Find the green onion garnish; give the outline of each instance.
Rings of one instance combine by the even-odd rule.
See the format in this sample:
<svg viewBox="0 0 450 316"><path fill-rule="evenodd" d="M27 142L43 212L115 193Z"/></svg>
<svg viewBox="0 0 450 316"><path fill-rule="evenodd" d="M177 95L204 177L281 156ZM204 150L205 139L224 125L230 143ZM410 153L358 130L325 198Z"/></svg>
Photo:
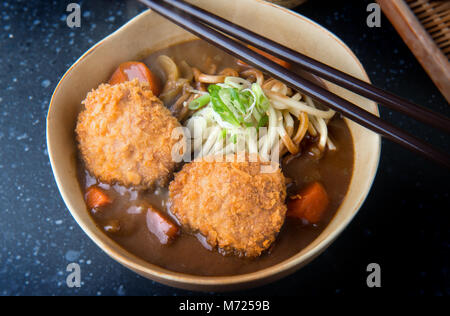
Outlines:
<svg viewBox="0 0 450 316"><path fill-rule="evenodd" d="M261 87L256 83L253 83L251 89L255 95L256 97L256 105L260 111L261 113L265 113L268 109L269 105L269 101L267 97L264 94Z"/></svg>
<svg viewBox="0 0 450 316"><path fill-rule="evenodd" d="M224 121L236 126L240 126L240 122L236 118L234 114L230 109L222 100L219 95L219 92L222 88L214 84L210 84L208 88L211 97L211 101L212 109L218 114L219 114L223 121Z"/></svg>
<svg viewBox="0 0 450 316"><path fill-rule="evenodd" d="M227 134L227 129L223 128L225 129L222 129L221 134L221 136L224 140L226 138Z"/></svg>
<svg viewBox="0 0 450 316"><path fill-rule="evenodd" d="M189 109L193 110L197 110L209 104L214 112L219 116L222 121L237 127L243 127L247 128L254 127L258 128L267 125L268 119L266 113L270 104L268 99L264 94L262 89L257 83L253 83L250 88L242 89L234 87L239 84L230 79L236 80L240 78L226 77L230 78L229 83L233 83L233 85L227 83L218 85L212 84L208 86L208 90L209 94L205 94L189 103ZM221 133L226 136L226 129ZM222 127L231 128L226 126Z"/></svg>
<svg viewBox="0 0 450 316"><path fill-rule="evenodd" d="M210 100L210 96L209 94L205 94L190 102L188 106L190 110L197 110L209 104Z"/></svg>
<svg viewBox="0 0 450 316"><path fill-rule="evenodd" d="M259 128L265 126L268 122L269 117L268 116L267 114L264 114L259 121L257 126L258 130Z"/></svg>

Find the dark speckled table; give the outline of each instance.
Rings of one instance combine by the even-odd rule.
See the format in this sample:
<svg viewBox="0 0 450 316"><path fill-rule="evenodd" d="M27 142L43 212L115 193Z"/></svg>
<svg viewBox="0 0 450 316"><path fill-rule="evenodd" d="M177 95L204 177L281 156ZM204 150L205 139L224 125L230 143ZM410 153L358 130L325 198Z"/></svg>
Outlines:
<svg viewBox="0 0 450 316"><path fill-rule="evenodd" d="M45 133L46 115L52 91L68 67L92 45L115 30L144 9L134 1L118 1L102 0L80 1L82 12L81 28L69 29L66 24L66 6L70 1L24 1L0 1L0 275L0 295L183 295L196 293L171 288L145 279L124 268L106 255L83 233L67 210L59 194L52 174L46 149ZM269 285L237 294L265 295L342 293L387 294L421 294L450 295L449 270L449 171L384 140L379 170L371 192L356 218L329 249L312 263L291 276ZM383 18L381 28L368 28L365 23L367 1L331 1L311 0L296 10L326 27L346 42L360 59L374 84L450 116L449 106L387 20ZM449 150L448 136L382 108L381 116L434 144ZM66 265L71 262L79 262L82 272L82 286L78 290L66 287ZM371 261L381 265L382 287L368 289L366 285L366 267Z"/></svg>

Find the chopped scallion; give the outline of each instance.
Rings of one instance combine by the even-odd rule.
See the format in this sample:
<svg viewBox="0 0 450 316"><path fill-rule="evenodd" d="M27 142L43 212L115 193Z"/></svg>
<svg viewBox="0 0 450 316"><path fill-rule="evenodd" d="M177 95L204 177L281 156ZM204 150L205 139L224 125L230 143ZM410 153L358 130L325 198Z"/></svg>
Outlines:
<svg viewBox="0 0 450 316"><path fill-rule="evenodd" d="M209 94L205 94L190 102L188 106L190 110L197 110L209 104L210 100L210 96Z"/></svg>

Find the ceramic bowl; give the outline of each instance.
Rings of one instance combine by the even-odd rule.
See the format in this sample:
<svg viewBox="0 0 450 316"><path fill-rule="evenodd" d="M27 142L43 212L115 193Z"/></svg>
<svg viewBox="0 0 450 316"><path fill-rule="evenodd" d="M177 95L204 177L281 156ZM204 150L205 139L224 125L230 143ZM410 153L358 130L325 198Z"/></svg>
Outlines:
<svg viewBox="0 0 450 316"><path fill-rule="evenodd" d="M300 252L287 260L271 267L252 273L232 276L206 277L176 273L144 261L128 252L115 243L95 225L87 210L77 178L76 147L74 131L77 115L81 109L81 102L89 91L106 81L117 65L124 61L141 59L150 53L168 46L195 38L194 36L151 11L145 11L112 34L95 45L70 67L57 86L52 97L47 119L47 137L48 151L54 175L59 189L68 209L77 222L90 238L104 251L115 260L144 277L175 287L194 290L217 291L233 290L257 286L280 278L297 270L315 258L331 244L351 221L363 203L370 189L376 173L380 154L380 137L366 129L350 121L347 122L353 138L355 155L353 174L348 192L335 216L322 233L310 244ZM191 2L280 43L364 80L370 81L363 67L351 50L338 38L324 28L305 17L283 8L264 1L254 0L229 0L225 1L191 0ZM329 90L377 115L378 109L376 104L336 86L326 83Z"/></svg>

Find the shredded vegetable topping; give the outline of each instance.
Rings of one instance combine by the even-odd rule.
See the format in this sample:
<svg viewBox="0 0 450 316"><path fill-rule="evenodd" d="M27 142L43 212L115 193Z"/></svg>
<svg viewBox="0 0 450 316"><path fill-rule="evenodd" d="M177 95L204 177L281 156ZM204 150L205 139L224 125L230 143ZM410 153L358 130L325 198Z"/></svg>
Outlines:
<svg viewBox="0 0 450 316"><path fill-rule="evenodd" d="M215 113L215 117L219 117L217 123L225 128L237 128L260 127L266 125L268 117L266 113L270 103L261 88L257 83L250 84L247 80L237 77L226 77L224 84L211 84L208 88L208 94L205 94L189 103L189 109L193 110L197 110L209 104Z"/></svg>
<svg viewBox="0 0 450 316"><path fill-rule="evenodd" d="M202 93L188 104L190 110L197 111L185 122L192 136L202 136L203 142L194 145L194 151L197 151L196 157L222 153L226 154L243 150L253 153L259 153L262 157L267 159L274 154L283 154L287 151L293 154L298 152L299 144L308 131L312 131L320 133L319 145L323 148L325 144L332 145L327 135L325 119L331 118L334 114L332 110L325 111L317 109L309 98L304 101L299 93L288 96L289 90L284 84L271 78L265 82L261 80L253 83L245 78L229 76L224 78L222 82L208 85L207 92ZM295 121L298 121L298 127L295 131ZM281 145L277 140L281 138ZM260 132L264 126L265 130ZM262 87L258 82L263 83Z"/></svg>
<svg viewBox="0 0 450 316"><path fill-rule="evenodd" d="M170 105L169 109L188 129L194 141L191 147L195 158L211 155L237 153L243 151L259 154L262 159L276 160L288 152L293 155L300 153L300 144L307 134L317 141L315 149L319 156L325 149L332 150L338 149L328 135L328 123L334 115L334 111L318 107L313 100L274 78L266 78L262 72L254 68L247 67L239 72L231 68L226 68L218 72L215 64L208 65L206 74L182 60L178 66L169 56L161 55L157 60L163 69L167 81L160 96L164 103Z"/></svg>

